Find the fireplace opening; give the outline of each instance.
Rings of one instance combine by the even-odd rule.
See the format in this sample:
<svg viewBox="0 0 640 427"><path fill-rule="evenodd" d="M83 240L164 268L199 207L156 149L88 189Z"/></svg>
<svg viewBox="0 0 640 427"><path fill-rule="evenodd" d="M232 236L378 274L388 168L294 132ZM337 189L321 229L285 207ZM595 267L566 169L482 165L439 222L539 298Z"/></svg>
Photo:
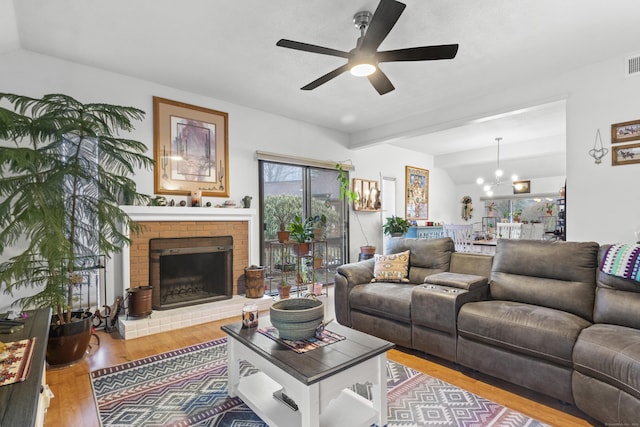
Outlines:
<svg viewBox="0 0 640 427"><path fill-rule="evenodd" d="M149 244L150 272L150 284L153 288L153 309L162 310L198 304L232 298L233 280L232 275L233 253L233 236L213 236L211 237L165 238L150 239Z"/></svg>

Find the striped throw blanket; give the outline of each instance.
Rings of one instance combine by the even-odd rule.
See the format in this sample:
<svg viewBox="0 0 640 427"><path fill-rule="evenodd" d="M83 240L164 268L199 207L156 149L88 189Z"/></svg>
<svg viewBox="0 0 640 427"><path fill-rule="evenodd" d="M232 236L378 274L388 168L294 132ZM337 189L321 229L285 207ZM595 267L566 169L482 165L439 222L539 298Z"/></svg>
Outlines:
<svg viewBox="0 0 640 427"><path fill-rule="evenodd" d="M601 270L605 273L627 279L631 279L640 282L640 245L628 244L613 244L607 249L602 263Z"/></svg>

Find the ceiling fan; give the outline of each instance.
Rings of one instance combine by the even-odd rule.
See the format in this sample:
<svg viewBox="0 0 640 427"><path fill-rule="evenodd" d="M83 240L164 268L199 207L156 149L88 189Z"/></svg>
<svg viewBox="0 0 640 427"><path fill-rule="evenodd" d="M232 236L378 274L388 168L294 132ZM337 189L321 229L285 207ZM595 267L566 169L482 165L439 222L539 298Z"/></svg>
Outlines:
<svg viewBox="0 0 640 427"><path fill-rule="evenodd" d="M381 0L373 15L367 11L362 11L355 14L353 20L355 25L361 32L355 48L347 52L310 44L284 39L278 41L276 46L315 53L346 58L346 64L324 75L301 88L303 90L312 90L338 76L348 70L354 75L361 76L366 76L381 96L395 89L390 80L377 65L383 62L436 60L454 58L458 50L458 44L415 47L388 51L376 51L394 26L407 5L394 0Z"/></svg>

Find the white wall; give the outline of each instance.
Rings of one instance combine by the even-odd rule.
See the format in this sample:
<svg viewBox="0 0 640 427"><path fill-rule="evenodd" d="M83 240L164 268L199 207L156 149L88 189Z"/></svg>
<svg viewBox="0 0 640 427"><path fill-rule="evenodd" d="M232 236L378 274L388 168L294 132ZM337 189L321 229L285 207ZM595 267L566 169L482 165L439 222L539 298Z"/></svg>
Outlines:
<svg viewBox="0 0 640 427"><path fill-rule="evenodd" d="M640 76L625 78L623 74L623 57L590 66L576 72L572 79L573 85L567 104L567 227L568 239L581 241L592 240L601 243L631 243L635 241L633 232L640 226L640 192L637 187L640 180L640 164L611 166L611 151L598 166L587 153L593 147L597 129L600 129L604 146L611 150L610 135L611 124L640 119Z"/></svg>
<svg viewBox="0 0 640 427"><path fill-rule="evenodd" d="M257 201L258 189L258 164L254 152L261 150L335 162L350 159L355 167L352 177L379 179L380 174L397 177L396 210L404 213L404 165L409 165L430 169L433 163L432 157L382 144L377 146L359 150L350 150L345 147L348 138L345 134L261 111L140 80L22 50L16 50L0 56L0 91L4 91L38 97L46 93L65 93L85 102L103 102L137 107L147 112L146 117L129 136L147 144L149 156L153 157L153 130L152 97L157 96L227 112L229 117L230 198L239 202L245 195L252 195ZM377 214L358 213L358 217L371 244L382 249L381 228L381 216ZM365 244L365 238L352 212L351 223L351 260L357 260L358 246ZM154 194L153 171L139 171L135 177L140 192ZM447 197L434 180L435 172L431 180L431 205L438 204ZM6 310L15 297L0 295L0 312ZM214 204L221 203L224 199L204 198ZM254 235L259 236L258 222L256 217ZM108 281L112 283L120 279L110 274ZM112 263L106 268L111 271L118 270ZM178 201L186 197L171 197ZM8 249L2 259L12 252Z"/></svg>

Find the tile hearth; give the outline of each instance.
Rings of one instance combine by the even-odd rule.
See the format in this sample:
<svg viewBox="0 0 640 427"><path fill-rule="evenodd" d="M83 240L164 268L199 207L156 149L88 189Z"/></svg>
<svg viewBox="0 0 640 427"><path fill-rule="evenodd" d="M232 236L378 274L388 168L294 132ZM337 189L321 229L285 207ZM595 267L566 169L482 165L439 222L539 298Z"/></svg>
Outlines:
<svg viewBox="0 0 640 427"><path fill-rule="evenodd" d="M231 299L166 310L155 310L148 318L134 318L120 315L118 319L118 329L121 335L125 340L178 329L240 315L244 304L249 302L257 304L260 311L268 310L273 302L272 297L266 296L259 298L247 298L243 296L235 296Z"/></svg>

